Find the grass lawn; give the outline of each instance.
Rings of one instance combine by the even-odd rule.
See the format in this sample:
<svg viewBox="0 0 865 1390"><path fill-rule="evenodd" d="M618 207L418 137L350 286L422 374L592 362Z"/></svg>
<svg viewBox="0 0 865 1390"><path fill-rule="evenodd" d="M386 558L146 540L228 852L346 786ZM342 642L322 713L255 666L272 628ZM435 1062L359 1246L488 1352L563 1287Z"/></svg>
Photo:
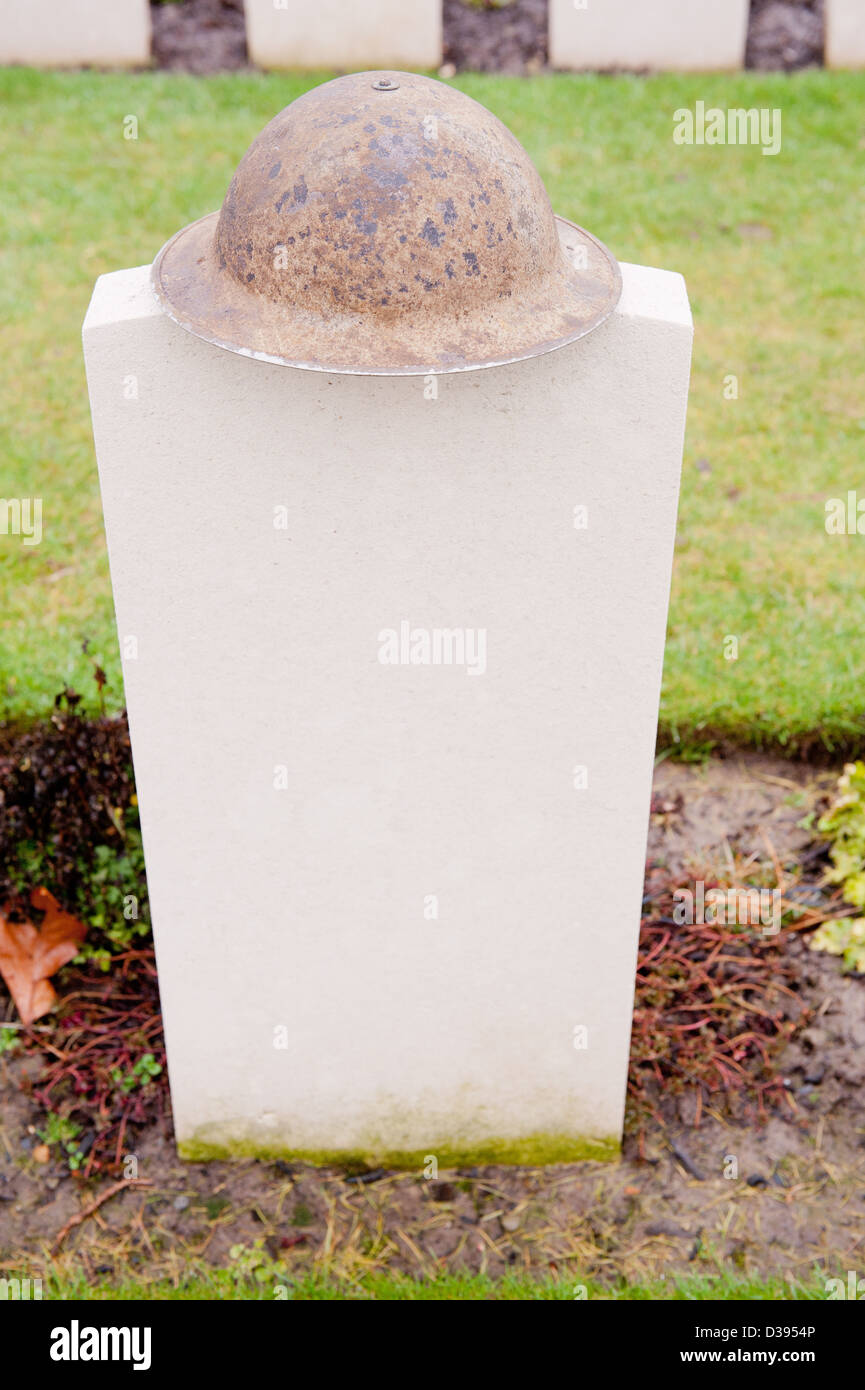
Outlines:
<svg viewBox="0 0 865 1390"><path fill-rule="evenodd" d="M864 730L861 633L865 625L865 540L825 534L824 501L861 486L865 415L861 365L865 285L861 174L865 144L865 75L812 72L792 76L613 78L557 75L525 79L471 75L455 82L505 119L536 161L558 211L592 229L624 260L677 269L687 277L697 329L682 503L661 716L662 739L694 749L716 737L804 749L818 741L838 751L860 747ZM43 714L64 683L90 692L93 659L108 672L107 706L122 705L122 690L79 335L93 282L101 272L147 262L175 229L219 205L234 167L253 136L275 112L319 79L290 76L235 75L204 79L178 75L56 74L0 69L0 441L2 497L42 497L44 541L26 547L18 536L0 536L0 717ZM678 146L672 141L673 113L700 100L709 105L781 108L784 149L766 158L759 147ZM724 639L738 637L739 660L725 661ZM123 138L127 116L138 118L138 140ZM725 399L724 381L738 377L738 399Z"/></svg>
<svg viewBox="0 0 865 1390"><path fill-rule="evenodd" d="M336 1301L583 1301L810 1301L827 1299L824 1276L807 1277L792 1287L783 1279L749 1280L720 1275L716 1278L697 1277L609 1287L590 1280L539 1280L511 1275L497 1281L482 1275L445 1275L427 1280L373 1275L353 1282L307 1273L293 1280L285 1273L269 1271L264 1281L240 1275L231 1270L202 1268L175 1285L167 1282L151 1283L130 1281L94 1284L83 1277L50 1277L43 1281L42 1296L44 1300L124 1300L147 1301L177 1300Z"/></svg>

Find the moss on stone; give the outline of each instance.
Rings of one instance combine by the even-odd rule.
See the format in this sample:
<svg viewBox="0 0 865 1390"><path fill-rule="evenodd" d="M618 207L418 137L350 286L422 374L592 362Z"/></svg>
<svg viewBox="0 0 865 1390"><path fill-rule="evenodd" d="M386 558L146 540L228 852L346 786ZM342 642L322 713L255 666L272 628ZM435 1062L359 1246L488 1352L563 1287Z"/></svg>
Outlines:
<svg viewBox="0 0 865 1390"><path fill-rule="evenodd" d="M250 1158L304 1162L315 1166L347 1168L359 1171L375 1167L422 1171L430 1157L434 1156L440 1169L503 1164L537 1166L585 1161L611 1161L620 1157L620 1139L612 1137L585 1137L561 1134L540 1134L508 1139L491 1139L475 1144L449 1146L432 1143L424 1150L389 1150L377 1144L352 1149L314 1150L299 1148L277 1138L221 1137L214 1133L215 1127L208 1127L208 1137L194 1136L177 1144L181 1159L193 1162Z"/></svg>

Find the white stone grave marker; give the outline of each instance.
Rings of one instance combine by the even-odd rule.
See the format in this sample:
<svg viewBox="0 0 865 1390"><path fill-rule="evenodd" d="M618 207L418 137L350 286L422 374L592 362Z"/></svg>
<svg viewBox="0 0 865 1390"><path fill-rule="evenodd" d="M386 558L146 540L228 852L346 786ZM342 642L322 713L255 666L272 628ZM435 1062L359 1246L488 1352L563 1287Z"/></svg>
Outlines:
<svg viewBox="0 0 865 1390"><path fill-rule="evenodd" d="M436 68L442 62L442 0L322 0L244 0L248 48L251 60L262 68L347 69L388 66L396 68Z"/></svg>
<svg viewBox="0 0 865 1390"><path fill-rule="evenodd" d="M0 0L0 64L18 64L49 67L104 66L144 66L150 62L151 25L149 0Z"/></svg>
<svg viewBox="0 0 865 1390"><path fill-rule="evenodd" d="M402 75L375 109L352 87L343 106L327 87L281 114L250 149L223 212L224 256L240 255L263 280L276 229L296 246L278 312L263 294L237 305L216 261L208 298L195 270L214 236L212 219L175 238L158 263L160 291L194 331L184 331L153 293L150 266L101 276L86 317L84 345L121 648L136 653L124 668L179 1150L190 1158L251 1153L413 1164L487 1160L541 1162L615 1154L622 1128L651 783L693 330L684 282L676 273L625 264L619 302L604 287L608 253L570 224L554 221L539 178L513 138L486 112L461 136L468 99L429 80ZM442 354L484 350L501 332L534 334L582 281L557 255L534 283L520 278L552 228L569 248L590 247L585 312L605 321L566 345L483 370L444 368ZM291 153L328 101L402 137L343 185L338 165ZM410 271L443 291L418 347L418 374L393 375L413 314L384 316L345 301L378 281L395 288ZM308 357L317 333L342 366L303 371L207 342L206 311L233 345L244 306L280 336L269 356ZM495 242L508 205L525 186L538 203L512 241ZM417 113L433 111L442 151L406 150ZM340 191L360 219L360 242L339 230ZM261 153L281 168L265 198L254 175ZM349 358L378 352L382 374L351 374ZM330 282L316 317L312 265ZM467 184L456 180L471 148L477 159ZM330 320L344 314L345 337L326 338ZM447 264L463 275L454 300Z"/></svg>
<svg viewBox="0 0 865 1390"><path fill-rule="evenodd" d="M841 69L856 69L865 67L865 0L825 0L826 48L826 63L829 67Z"/></svg>
<svg viewBox="0 0 865 1390"><path fill-rule="evenodd" d="M573 70L644 69L679 71L736 70L744 67L750 0L549 0L549 60L554 67Z"/></svg>

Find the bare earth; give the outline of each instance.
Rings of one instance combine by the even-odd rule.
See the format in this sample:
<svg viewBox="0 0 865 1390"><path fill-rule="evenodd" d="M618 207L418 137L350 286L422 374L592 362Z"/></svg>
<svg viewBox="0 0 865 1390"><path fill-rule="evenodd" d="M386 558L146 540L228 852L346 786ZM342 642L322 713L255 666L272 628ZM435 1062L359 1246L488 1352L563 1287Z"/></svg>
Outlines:
<svg viewBox="0 0 865 1390"><path fill-rule="evenodd" d="M787 949L799 968L802 995L817 1017L788 1047L783 1060L789 1106L761 1124L746 1115L736 1124L705 1111L697 1128L685 1103L670 1101L663 1124L647 1131L642 1159L633 1133L618 1164L581 1163L533 1170L495 1167L440 1173L436 1182L415 1173L348 1175L286 1163L184 1164L177 1160L167 1120L138 1133L134 1152L147 1187L122 1191L63 1237L59 1264L95 1280L109 1275L182 1278L195 1260L227 1266L232 1245L260 1246L286 1273L321 1269L350 1280L372 1269L428 1276L438 1271L535 1272L540 1277L644 1280L681 1274L781 1274L793 1285L810 1279L816 1264L829 1276L862 1267L865 1248L865 978L843 976L834 959L808 951L807 941L790 932ZM706 872L706 866L751 851L787 866L811 843L805 820L832 783L832 775L769 758L749 757L692 768L662 761L657 770L648 860ZM0 1062L3 1103L0 1131L0 1267L44 1271L50 1250L65 1224L109 1185L85 1189L58 1164L35 1163L32 1104L20 1088L28 1064Z"/></svg>

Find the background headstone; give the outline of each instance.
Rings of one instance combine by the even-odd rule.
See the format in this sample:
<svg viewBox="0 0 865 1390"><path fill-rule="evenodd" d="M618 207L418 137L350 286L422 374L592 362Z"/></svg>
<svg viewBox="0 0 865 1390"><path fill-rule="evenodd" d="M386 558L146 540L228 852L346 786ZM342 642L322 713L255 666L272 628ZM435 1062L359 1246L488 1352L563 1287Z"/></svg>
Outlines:
<svg viewBox="0 0 865 1390"><path fill-rule="evenodd" d="M744 66L750 0L584 0L549 0L549 56L553 67L577 70L585 69L736 70Z"/></svg>
<svg viewBox="0 0 865 1390"><path fill-rule="evenodd" d="M854 69L865 67L865 0L825 0L826 44L826 62L829 67Z"/></svg>
<svg viewBox="0 0 865 1390"><path fill-rule="evenodd" d="M149 0L0 0L0 64L23 64L37 66L126 66L147 65L150 60L151 25Z"/></svg>
<svg viewBox="0 0 865 1390"><path fill-rule="evenodd" d="M442 29L441 0L315 0L314 4L285 0L280 8L271 0L244 0L249 54L252 61L263 68L315 68L362 69L370 67L435 68L442 62Z"/></svg>

